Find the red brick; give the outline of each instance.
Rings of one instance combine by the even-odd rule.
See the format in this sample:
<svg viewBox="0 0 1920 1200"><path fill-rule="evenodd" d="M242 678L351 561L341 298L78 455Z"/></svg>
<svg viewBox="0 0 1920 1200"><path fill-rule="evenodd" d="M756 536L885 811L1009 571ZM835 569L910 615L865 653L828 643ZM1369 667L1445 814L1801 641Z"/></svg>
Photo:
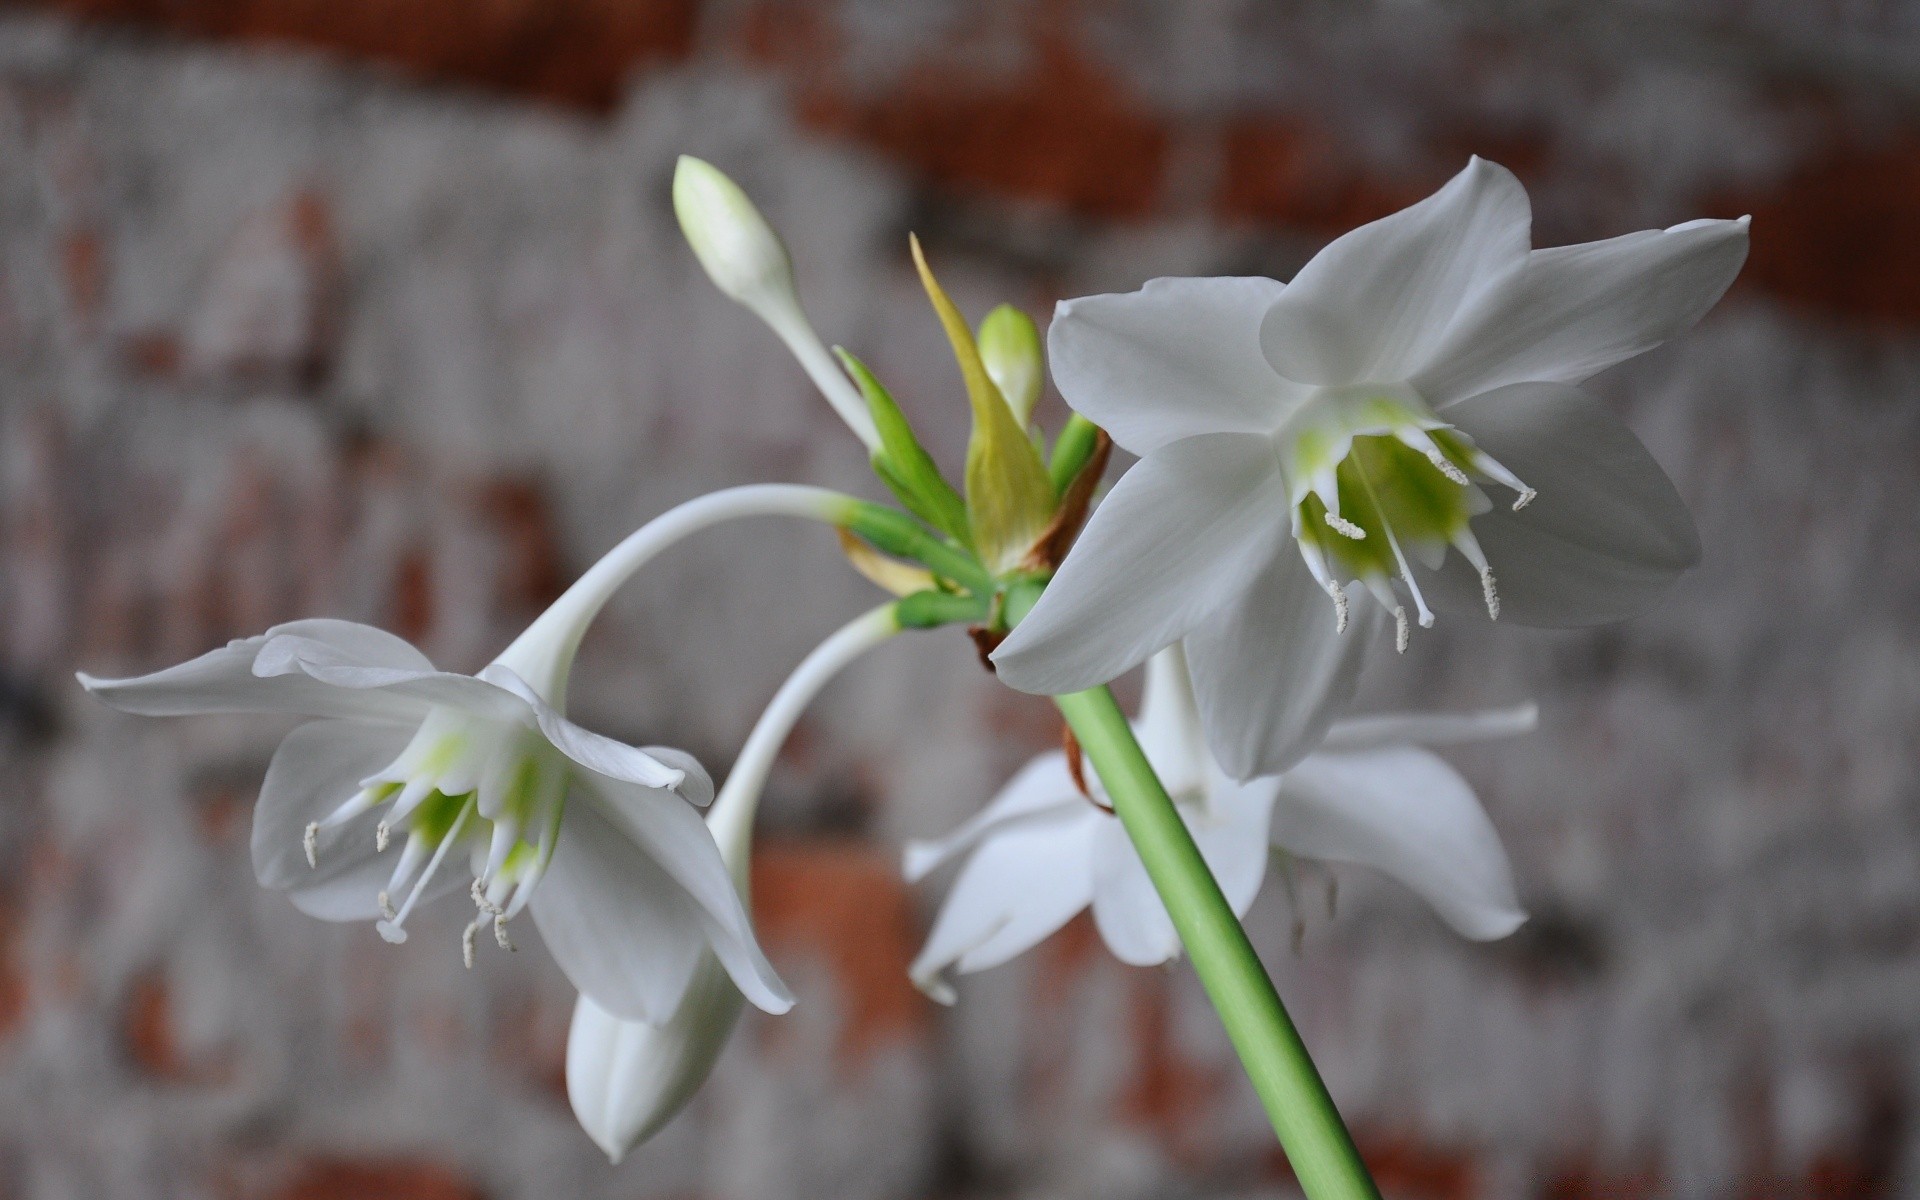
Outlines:
<svg viewBox="0 0 1920 1200"><path fill-rule="evenodd" d="M128 990L122 1012L121 1035L124 1052L140 1072L156 1081L173 1084L217 1084L231 1077L231 1066L220 1058L188 1054L178 1043L173 1020L171 993L164 976L154 970L135 978Z"/></svg>
<svg viewBox="0 0 1920 1200"><path fill-rule="evenodd" d="M1381 179L1369 173L1344 150L1331 132L1313 128L1308 122L1282 117L1246 118L1229 124L1223 135L1223 173L1213 207L1225 219L1335 234L1394 212L1430 192L1427 181Z"/></svg>
<svg viewBox="0 0 1920 1200"><path fill-rule="evenodd" d="M839 987L837 1001L849 1006L839 1048L846 1057L856 1060L880 1044L918 1035L928 1023L927 1002L908 980L907 968L917 950L920 935L910 895L891 856L867 843L811 840L765 843L756 849L752 876L753 906L758 930L775 963L810 958L830 967Z"/></svg>
<svg viewBox="0 0 1920 1200"><path fill-rule="evenodd" d="M1163 972L1129 972L1131 1042L1136 1058L1135 1071L1122 1098L1122 1115L1130 1121L1155 1131L1167 1147L1192 1159L1196 1115L1209 1109L1230 1078L1219 1068L1196 1065L1183 1054L1172 1033L1171 977Z"/></svg>
<svg viewBox="0 0 1920 1200"><path fill-rule="evenodd" d="M422 79L477 84L567 105L605 111L617 104L629 73L637 67L685 57L692 45L697 0L576 0L567 4L537 0L182 0L36 0L41 6L83 18L132 23L192 36L316 48L385 64Z"/></svg>
<svg viewBox="0 0 1920 1200"><path fill-rule="evenodd" d="M300 1166L289 1181L269 1194L271 1200L485 1200L480 1188L449 1167L438 1164L399 1159L374 1161L367 1160L317 1159Z"/></svg>

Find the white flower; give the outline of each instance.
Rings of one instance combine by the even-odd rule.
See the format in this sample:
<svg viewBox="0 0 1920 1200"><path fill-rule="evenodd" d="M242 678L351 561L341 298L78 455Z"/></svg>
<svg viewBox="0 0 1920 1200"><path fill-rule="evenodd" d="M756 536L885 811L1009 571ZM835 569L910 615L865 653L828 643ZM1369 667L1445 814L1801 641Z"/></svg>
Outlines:
<svg viewBox="0 0 1920 1200"><path fill-rule="evenodd" d="M375 628L334 619L287 623L158 673L122 681L80 676L87 689L117 709L147 715L256 712L312 717L285 738L271 760L254 814L252 854L257 877L310 915L334 921L373 920L384 938L399 943L416 904L466 887L479 912L464 932L463 951L471 966L476 936L487 928L509 949L508 922L526 907L569 981L611 1012L637 1018L673 1013L709 949L742 991L764 1009L783 1013L793 1000L762 954L714 841L692 806L712 799L711 779L692 757L676 749L631 747L579 727L560 712L567 664L578 638L570 623L541 621L477 677L440 672L408 642Z"/></svg>
<svg viewBox="0 0 1920 1200"><path fill-rule="evenodd" d="M1523 922L1504 849L1469 785L1439 757L1418 746L1505 736L1533 727L1534 707L1456 716L1382 715L1336 723L1322 746L1282 776L1236 782L1214 764L1206 746L1181 649L1176 644L1151 658L1136 733L1236 915L1245 915L1263 883L1272 846L1294 856L1366 865L1396 878L1422 896L1460 934L1479 941L1505 937ZM1013 778L984 810L942 840L908 846L904 872L914 882L956 855L969 854L943 903L928 941L910 969L917 984L944 1003L954 998L945 971L971 972L1001 964L1042 940L1091 904L1096 927L1116 957L1134 966L1163 963L1178 954L1179 942L1168 913L1091 769L1084 776L1094 798L1081 794L1061 751L1039 756Z"/></svg>
<svg viewBox="0 0 1920 1200"><path fill-rule="evenodd" d="M1410 603L1423 626L1440 610L1485 610L1527 624L1557 626L1605 622L1634 613L1699 558L1693 523L1669 481L1628 429L1572 385L1687 330L1727 288L1746 256L1747 221L1698 221L1587 244L1530 251L1530 210L1523 187L1504 169L1478 158L1433 197L1333 241L1286 285L1264 278L1156 279L1137 292L1063 302L1049 332L1049 357L1064 398L1141 459L1099 508L1039 602L993 656L1002 679L1024 691L1059 694L1104 683L1176 639L1185 638L1210 739L1219 759L1237 779L1285 769L1308 746L1358 664L1334 636L1348 624L1348 585L1357 583L1395 619L1404 649ZM1331 595L1334 612L1311 621L1302 615ZM1511 502L1495 506L1486 489L1505 490Z"/></svg>
<svg viewBox="0 0 1920 1200"><path fill-rule="evenodd" d="M705 954L678 1008L661 1021L621 1020L583 993L577 1003L569 1035L566 1070L569 1099L580 1124L615 1163L667 1124L693 1096L710 1072L741 1012L742 994L713 954ZM826 682L861 654L901 630L891 603L854 620L815 649L790 676L755 725L706 821L743 901L748 895L752 823L764 785L779 749L802 712Z"/></svg>

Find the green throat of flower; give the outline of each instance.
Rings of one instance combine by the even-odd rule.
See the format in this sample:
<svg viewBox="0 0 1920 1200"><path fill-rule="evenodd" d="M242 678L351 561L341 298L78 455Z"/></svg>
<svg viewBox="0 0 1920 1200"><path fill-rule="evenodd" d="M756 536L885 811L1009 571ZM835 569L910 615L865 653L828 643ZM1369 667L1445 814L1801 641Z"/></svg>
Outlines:
<svg viewBox="0 0 1920 1200"><path fill-rule="evenodd" d="M1283 458L1290 481L1294 536L1307 566L1334 600L1337 628L1343 633L1349 621L1347 584L1361 586L1396 619L1396 648L1407 649L1410 622L1399 588L1411 598L1421 627L1430 627L1435 619L1414 576L1412 561L1437 570L1451 546L1478 571L1489 616L1496 620L1501 608L1494 575L1471 528L1471 519L1491 509L1481 484L1496 484L1516 491L1515 511L1532 501L1536 493L1459 431L1441 422L1415 397L1369 390L1331 395L1316 402L1290 432Z"/></svg>
<svg viewBox="0 0 1920 1200"><path fill-rule="evenodd" d="M524 906L552 858L569 781L563 757L533 729L504 724L445 709L435 709L393 764L360 782L360 790L323 819L305 827L304 849L310 868L319 866L322 836L364 813L382 811L374 832L375 852L384 854L396 833L405 839L387 886L376 895L382 918L376 927L386 941L405 941L404 923L451 855L464 853L474 878L469 892L478 912L462 934L463 959L472 967L478 932L490 924L497 944L512 951L506 925Z"/></svg>

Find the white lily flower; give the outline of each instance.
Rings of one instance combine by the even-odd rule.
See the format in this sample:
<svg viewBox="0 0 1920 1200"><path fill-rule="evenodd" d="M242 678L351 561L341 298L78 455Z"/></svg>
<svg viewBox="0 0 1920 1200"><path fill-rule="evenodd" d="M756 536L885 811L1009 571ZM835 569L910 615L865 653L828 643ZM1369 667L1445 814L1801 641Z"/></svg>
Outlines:
<svg viewBox="0 0 1920 1200"><path fill-rule="evenodd" d="M836 493L796 486L764 485L720 491L681 505L630 536L583 576L494 662L472 677L440 671L414 646L377 628L339 620L296 620L153 674L125 680L78 676L87 690L122 711L154 716L255 712L312 717L286 737L271 760L254 814L251 854L258 879L313 916L335 921L374 920L384 939L404 942L406 921L417 905L466 886L478 912L464 932L462 949L469 966L482 930L511 950L508 923L526 908L569 981L607 1011L628 1018L664 1020L678 1009L704 955L711 955L745 996L769 1012L786 1012L793 998L762 954L718 847L692 806L712 800L711 778L690 754L664 747L636 748L584 729L563 715L568 673L584 630L620 583L657 553L693 531L737 517L777 513L833 521L848 502Z"/></svg>
<svg viewBox="0 0 1920 1200"><path fill-rule="evenodd" d="M741 1014L742 994L714 954L705 954L679 1007L662 1022L621 1020L583 993L578 1000L569 1035L566 1072L569 1102L583 1127L614 1163L666 1125L688 1102L710 1072ZM901 630L891 604L853 621L816 648L788 679L755 725L706 820L742 902L749 900L751 831L760 796L779 749L802 712L825 683L858 656Z"/></svg>
<svg viewBox="0 0 1920 1200"><path fill-rule="evenodd" d="M1436 610L1485 611L1533 626L1586 625L1630 616L1699 559L1698 536L1672 484L1628 429L1573 385L1687 330L1726 290L1747 255L1747 221L1706 220L1579 245L1530 251L1530 209L1523 186L1506 170L1478 158L1431 198L1334 240L1285 285L1265 278L1158 279L1132 294L1087 297L1060 304L1048 338L1054 377L1067 401L1141 459L1099 507L1038 604L992 656L1002 678L1021 690L1058 695L1103 683L1184 637L1209 735L1218 758L1237 779L1284 770L1310 745L1359 664L1334 636L1348 625L1348 586L1357 584L1393 618L1404 650L1411 606L1423 626ZM1331 597L1333 613L1308 622L1300 615ZM1487 489L1511 494L1496 507Z"/></svg>
<svg viewBox="0 0 1920 1200"><path fill-rule="evenodd" d="M1535 706L1460 715L1386 714L1336 723L1322 746L1283 775L1239 783L1217 766L1208 750L1182 649L1177 643L1151 658L1136 734L1236 915L1244 916L1264 883L1272 847L1298 857L1365 865L1395 878L1418 893L1459 933L1476 941L1503 938L1523 923L1505 851L1469 784L1422 745L1479 740L1525 732L1536 722ZM1132 965L1154 965L1172 959L1181 949L1172 921L1095 774L1083 775L1093 797L1081 793L1063 753L1056 750L1033 759L979 814L939 841L908 844L904 873L913 882L960 854L968 855L939 912L926 945L909 970L918 986L945 1004L954 1000L946 971L971 972L1001 964L1046 938L1090 904L1099 933L1116 957Z"/></svg>

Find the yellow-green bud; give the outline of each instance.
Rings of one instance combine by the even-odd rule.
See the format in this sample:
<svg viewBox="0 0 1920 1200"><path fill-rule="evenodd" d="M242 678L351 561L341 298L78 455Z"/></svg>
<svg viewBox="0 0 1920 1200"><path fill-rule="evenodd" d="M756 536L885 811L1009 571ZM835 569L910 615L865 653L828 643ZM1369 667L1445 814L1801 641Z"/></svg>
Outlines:
<svg viewBox="0 0 1920 1200"><path fill-rule="evenodd" d="M1011 408L1022 427L1026 426L1042 393L1044 368L1040 335L1035 323L1027 314L1011 305L1002 304L990 312L978 328L978 347L986 370Z"/></svg>

